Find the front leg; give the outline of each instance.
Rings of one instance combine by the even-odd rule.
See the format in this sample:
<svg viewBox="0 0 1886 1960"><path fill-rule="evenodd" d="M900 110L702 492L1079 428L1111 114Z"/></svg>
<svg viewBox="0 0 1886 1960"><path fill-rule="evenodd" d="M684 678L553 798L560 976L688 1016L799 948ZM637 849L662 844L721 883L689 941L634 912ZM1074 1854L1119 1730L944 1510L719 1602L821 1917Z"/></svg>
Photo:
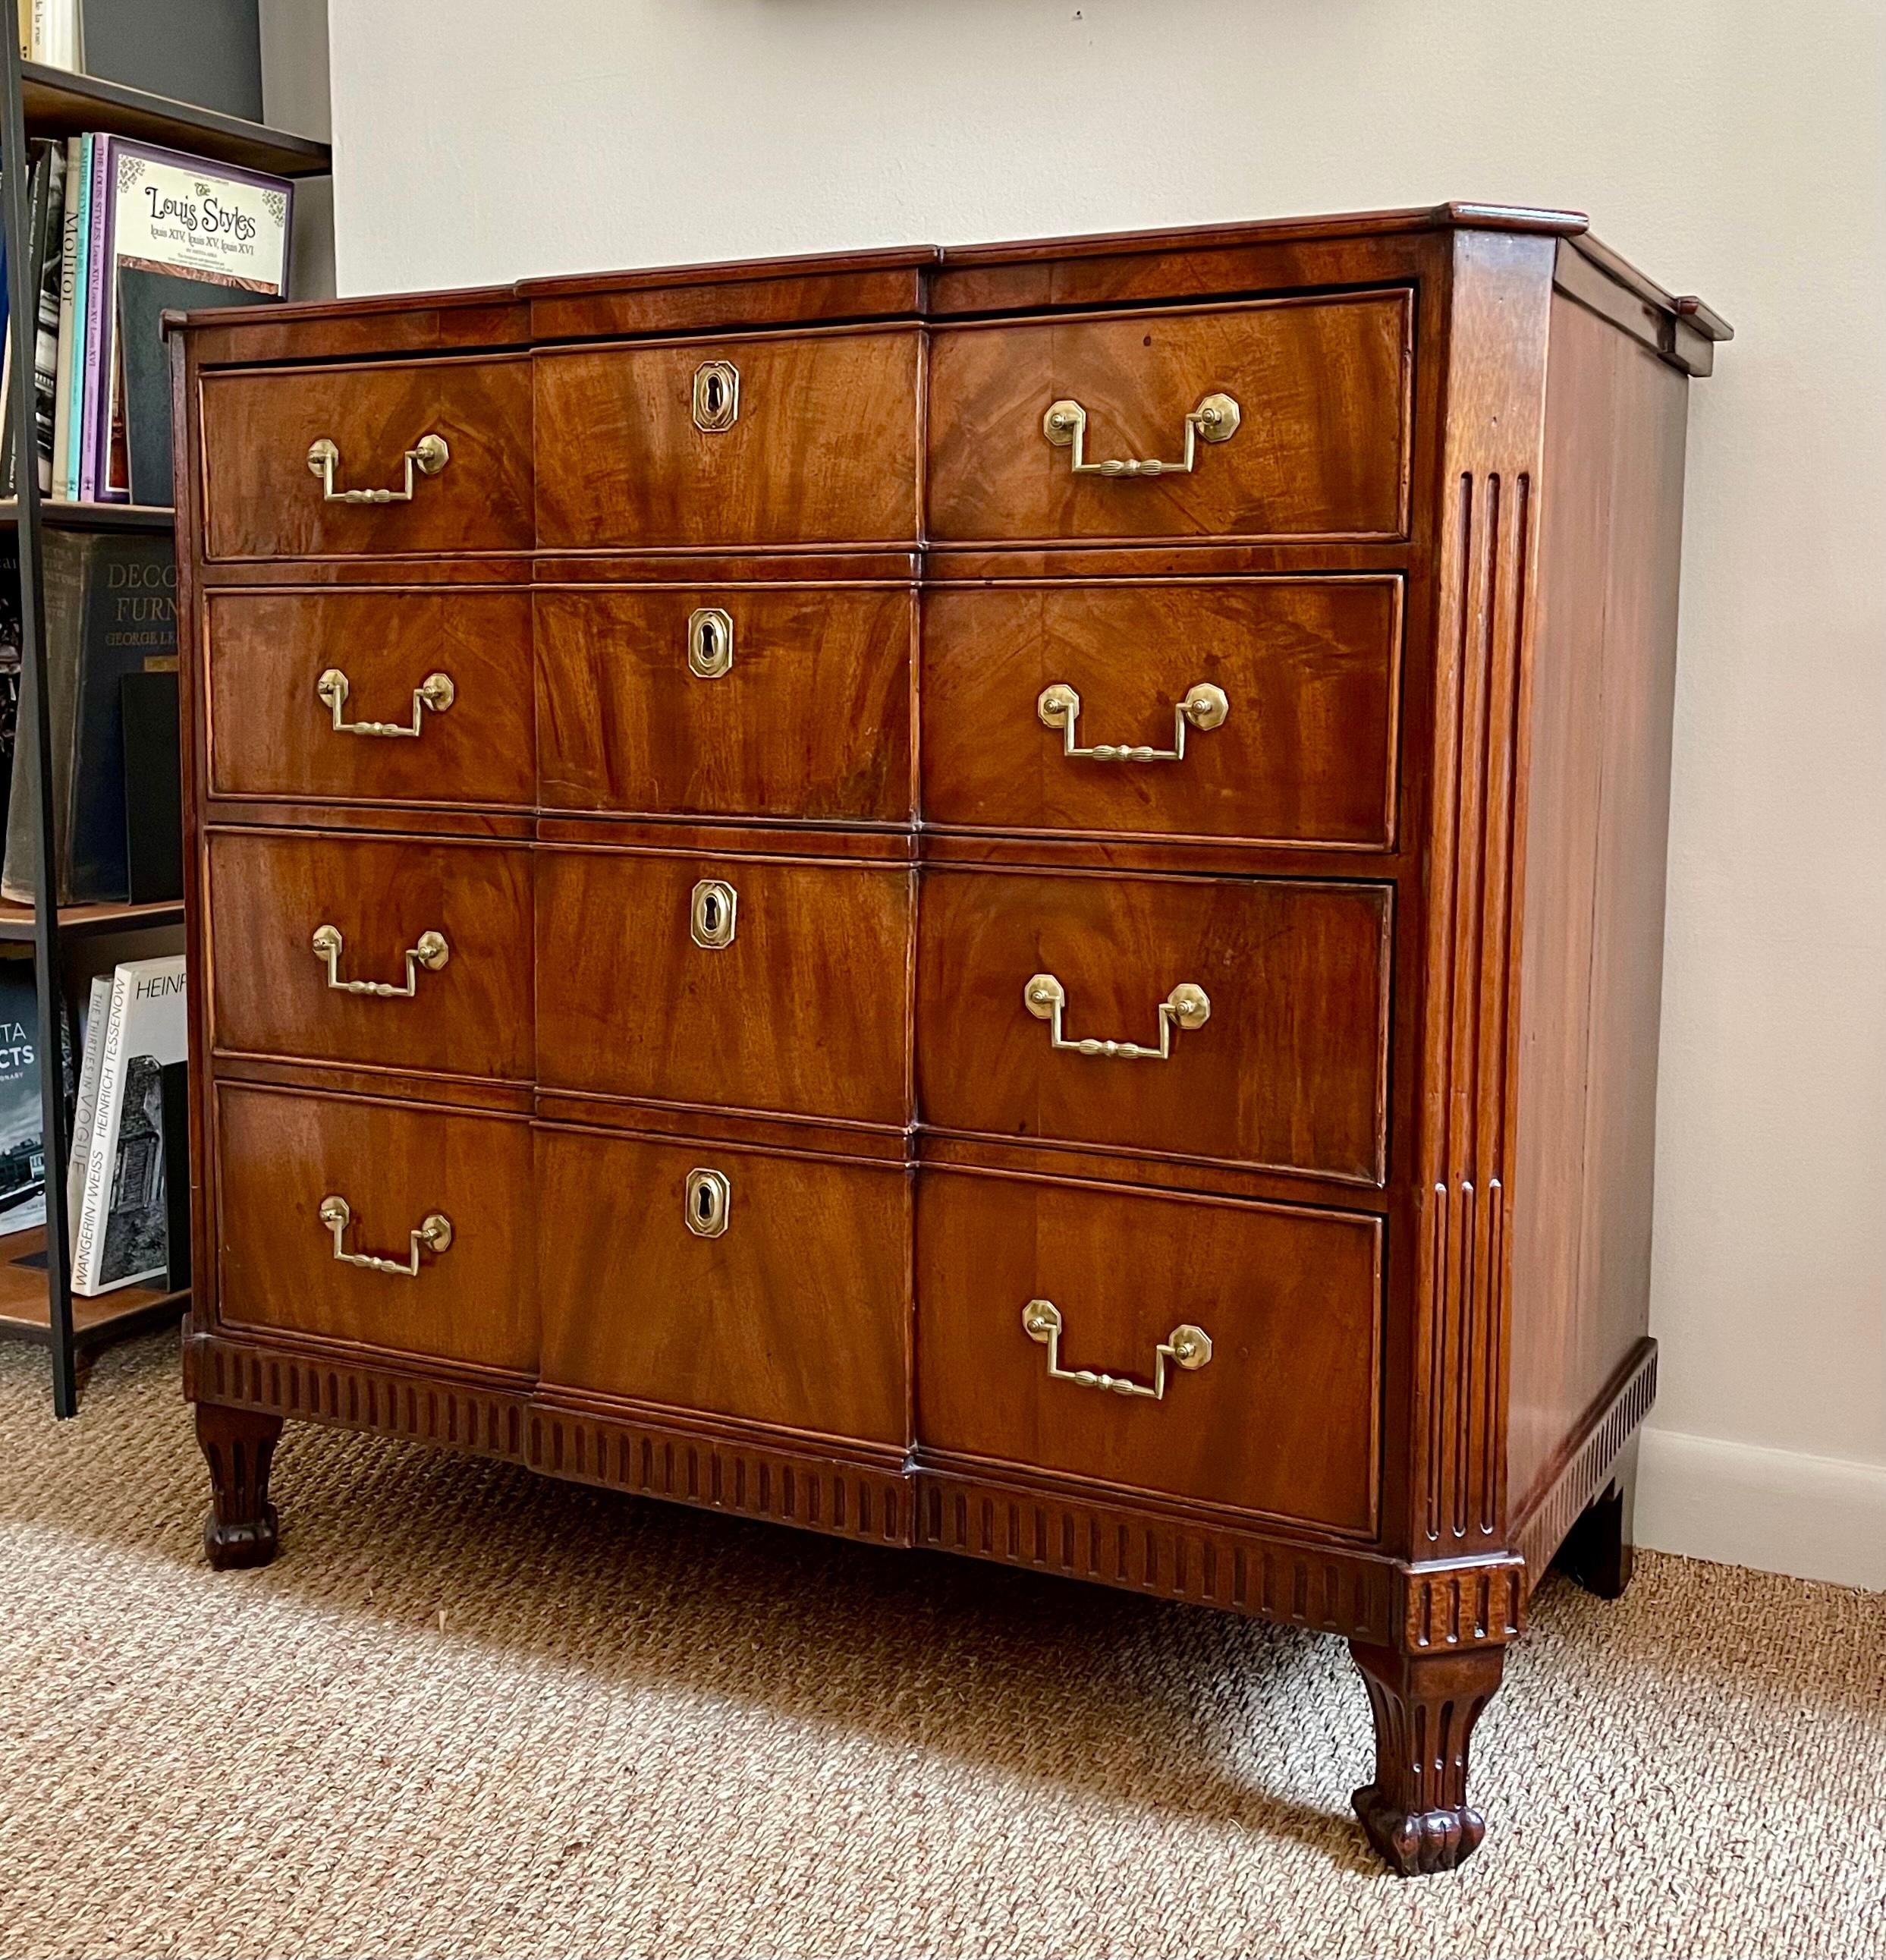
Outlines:
<svg viewBox="0 0 1886 1960"><path fill-rule="evenodd" d="M1501 1682L1504 1650L1498 1646L1417 1655L1352 1641L1351 1651L1367 1688L1373 1719L1376 1755L1375 1780L1353 1793L1353 1805L1371 1841L1393 1869L1404 1876L1452 1869L1471 1854L1484 1836L1484 1818L1467 1803L1468 1744L1473 1726Z"/></svg>
<svg viewBox="0 0 1886 1960"><path fill-rule="evenodd" d="M268 1499L268 1481L272 1455L283 1425L281 1416L199 1402L196 1405L197 1436L210 1470L214 1501L202 1535L205 1554L212 1567L225 1570L265 1565L274 1558L278 1547L278 1515Z"/></svg>

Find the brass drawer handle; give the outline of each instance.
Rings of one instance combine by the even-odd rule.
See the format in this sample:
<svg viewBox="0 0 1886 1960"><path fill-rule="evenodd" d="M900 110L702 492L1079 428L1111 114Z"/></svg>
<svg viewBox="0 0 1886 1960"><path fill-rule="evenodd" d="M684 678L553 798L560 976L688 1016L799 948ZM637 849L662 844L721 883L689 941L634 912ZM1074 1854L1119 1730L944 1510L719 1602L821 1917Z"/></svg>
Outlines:
<svg viewBox="0 0 1886 1960"><path fill-rule="evenodd" d="M1140 746L1102 745L1077 747L1076 725L1083 706L1079 692L1068 683L1054 682L1043 690L1038 699L1038 715L1043 725L1064 733L1064 753L1067 758L1134 762L1176 762L1184 759L1188 727L1207 731L1223 725L1228 716L1229 701L1223 691L1212 683L1196 683L1174 707L1175 731L1172 746L1167 750Z"/></svg>
<svg viewBox="0 0 1886 1960"><path fill-rule="evenodd" d="M730 614L721 608L698 608L691 613L688 624L688 664L692 673L701 678L719 678L730 671L733 660L733 623Z"/></svg>
<svg viewBox="0 0 1886 1960"><path fill-rule="evenodd" d="M412 692L412 721L411 725L373 721L345 722L342 715L351 686L345 673L337 668L328 668L320 675L316 683L316 695L331 709L332 731L368 737L418 737L423 731L423 718L427 710L439 714L449 711L456 700L456 687L450 676L441 672L430 673Z"/></svg>
<svg viewBox="0 0 1886 1960"><path fill-rule="evenodd" d="M1194 469L1198 439L1215 444L1229 440L1236 432L1242 418L1239 404L1226 393L1209 394L1185 417L1183 460L1178 462L1128 459L1089 463L1083 458L1087 413L1079 401L1067 398L1052 402L1043 416L1043 434L1051 446L1072 449L1071 471L1074 475L1092 474L1112 478L1154 477L1169 473L1190 473Z"/></svg>
<svg viewBox="0 0 1886 1960"><path fill-rule="evenodd" d="M730 1203L730 1182L724 1174L711 1169L696 1167L688 1172L684 1189L684 1217L689 1230L697 1236L715 1239L727 1232Z"/></svg>
<svg viewBox="0 0 1886 1960"><path fill-rule="evenodd" d="M331 438L318 438L307 450L307 468L321 480L324 501L352 504L382 505L412 501L415 494L416 473L431 477L441 473L450 458L446 439L435 433L428 433L404 453L404 486L399 490L377 489L336 490L333 477L341 460L339 448Z"/></svg>
<svg viewBox="0 0 1886 1960"><path fill-rule="evenodd" d="M421 1251L442 1255L453 1243L453 1229L449 1219L441 1213L431 1213L409 1233L409 1255L404 1262L365 1253L350 1253L343 1249L343 1239L352 1219L351 1208L345 1198L332 1194L322 1199L318 1214L321 1224L332 1234L334 1258L342 1263L396 1276L415 1278L419 1274Z"/></svg>
<svg viewBox="0 0 1886 1960"><path fill-rule="evenodd" d="M1192 982L1181 982L1159 1005L1159 1045L1156 1048L1131 1042L1092 1039L1069 1040L1064 1037L1063 1023L1067 997L1064 985L1051 973L1037 973L1026 982L1024 991L1024 1004L1032 1015L1051 1022L1051 1048L1085 1055L1123 1059L1169 1059L1173 1028L1194 1031L1205 1026L1212 1010L1209 998L1203 988Z"/></svg>
<svg viewBox="0 0 1886 1960"><path fill-rule="evenodd" d="M1168 1361L1189 1372L1206 1366L1212 1358L1213 1343L1205 1331L1188 1322L1177 1325L1155 1350L1155 1375L1151 1386L1096 1370L1064 1369L1060 1365L1059 1341L1064 1328L1061 1312L1051 1301L1038 1298L1028 1302L1022 1312L1022 1325L1030 1338L1046 1346L1048 1378L1127 1396L1162 1400L1166 1389Z"/></svg>
<svg viewBox="0 0 1886 1960"><path fill-rule="evenodd" d="M406 978L404 985L361 980L342 981L337 971L343 949L342 934L330 924L322 924L312 935L312 950L326 967L326 985L335 991L381 998L405 998L415 996L419 969L436 972L444 968L450 957L449 947L442 934L435 931L424 931L405 954Z"/></svg>

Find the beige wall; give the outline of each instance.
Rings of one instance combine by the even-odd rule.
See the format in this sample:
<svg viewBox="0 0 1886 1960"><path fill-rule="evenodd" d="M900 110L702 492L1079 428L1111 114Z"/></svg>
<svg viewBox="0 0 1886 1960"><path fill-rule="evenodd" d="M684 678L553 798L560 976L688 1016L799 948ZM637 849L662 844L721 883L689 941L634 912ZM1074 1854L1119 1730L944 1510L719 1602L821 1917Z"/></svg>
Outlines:
<svg viewBox="0 0 1886 1960"><path fill-rule="evenodd" d="M1589 209L1601 236L1671 287L1700 292L1738 328L1714 379L1694 390L1675 779L1653 1321L1665 1358L1641 1519L1650 1542L1886 1584L1886 631L1882 631L1886 492L1886 145L1881 142L1886 11L1869 0L1779 8L1763 0L1471 0L1446 8L1402 0L331 0L339 277L345 291L509 279L525 274L913 240L954 241L1474 198Z"/></svg>

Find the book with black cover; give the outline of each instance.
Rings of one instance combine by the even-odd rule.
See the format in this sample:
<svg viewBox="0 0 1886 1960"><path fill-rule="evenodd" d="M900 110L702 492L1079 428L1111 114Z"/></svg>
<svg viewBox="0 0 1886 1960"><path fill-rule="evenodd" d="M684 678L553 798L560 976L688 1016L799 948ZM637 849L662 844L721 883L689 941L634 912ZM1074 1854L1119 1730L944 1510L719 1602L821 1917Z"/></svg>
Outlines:
<svg viewBox="0 0 1886 1960"><path fill-rule="evenodd" d="M170 539L48 530L42 538L49 709L52 727L59 905L126 900L129 895L122 681L127 673L176 666L175 563ZM34 839L33 743L16 743L4 867L0 869L0 895L15 902L32 902L37 883Z"/></svg>
<svg viewBox="0 0 1886 1960"><path fill-rule="evenodd" d="M46 1213L43 1128L37 1048L39 1021L33 966L30 958L0 958L0 1233L10 1233L44 1223Z"/></svg>
<svg viewBox="0 0 1886 1960"><path fill-rule="evenodd" d="M258 304L278 297L275 294L171 272L160 272L126 263L119 270L118 304L131 500L135 504L170 506L173 501L170 351L162 336L161 316L166 311Z"/></svg>
<svg viewBox="0 0 1886 1960"><path fill-rule="evenodd" d="M175 670L130 672L122 680L129 899L139 905L180 900L183 895L183 868L178 675Z"/></svg>

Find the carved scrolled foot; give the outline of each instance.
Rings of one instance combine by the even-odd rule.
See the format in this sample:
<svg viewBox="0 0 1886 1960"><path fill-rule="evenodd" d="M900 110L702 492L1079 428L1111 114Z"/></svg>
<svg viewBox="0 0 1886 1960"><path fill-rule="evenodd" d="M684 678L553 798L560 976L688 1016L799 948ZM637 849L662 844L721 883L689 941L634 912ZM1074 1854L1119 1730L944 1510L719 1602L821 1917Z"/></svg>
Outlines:
<svg viewBox="0 0 1886 1960"><path fill-rule="evenodd" d="M1614 1467L1608 1484L1575 1522L1554 1562L1579 1586L1602 1599L1620 1599L1632 1577L1633 1557L1632 1539L1636 1464L1636 1439Z"/></svg>
<svg viewBox="0 0 1886 1960"><path fill-rule="evenodd" d="M1398 1874L1411 1876L1452 1869L1477 1849L1484 1835L1484 1819L1467 1801L1468 1747L1472 1727L1500 1683L1504 1650L1496 1647L1413 1656L1391 1649L1351 1642L1351 1652L1367 1688L1373 1719L1376 1752L1376 1780L1353 1793L1353 1805L1372 1845Z"/></svg>
<svg viewBox="0 0 1886 1960"><path fill-rule="evenodd" d="M210 1564L218 1570L257 1567L269 1564L278 1548L278 1518L266 1495L269 1468L283 1423L278 1416L200 1402L196 1405L197 1436L210 1471L213 1502L202 1535L205 1552Z"/></svg>

